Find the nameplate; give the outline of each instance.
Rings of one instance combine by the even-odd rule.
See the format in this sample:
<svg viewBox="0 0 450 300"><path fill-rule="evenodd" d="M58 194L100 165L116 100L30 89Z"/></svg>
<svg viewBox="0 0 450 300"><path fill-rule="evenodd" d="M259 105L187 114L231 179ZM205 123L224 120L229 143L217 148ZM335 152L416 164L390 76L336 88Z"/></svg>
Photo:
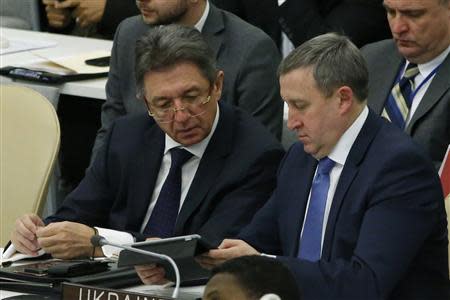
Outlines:
<svg viewBox="0 0 450 300"><path fill-rule="evenodd" d="M173 299L159 296L152 295L119 290L95 287L76 284L70 283L63 283L63 288L62 299L65 300L168 300Z"/></svg>

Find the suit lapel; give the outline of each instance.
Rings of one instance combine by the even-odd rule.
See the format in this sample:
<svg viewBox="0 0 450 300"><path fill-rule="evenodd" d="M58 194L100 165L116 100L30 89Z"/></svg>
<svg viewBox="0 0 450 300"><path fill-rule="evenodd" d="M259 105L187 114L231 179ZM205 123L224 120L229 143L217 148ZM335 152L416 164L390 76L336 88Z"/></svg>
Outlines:
<svg viewBox="0 0 450 300"><path fill-rule="evenodd" d="M208 192L214 186L214 182L217 181L219 173L223 168L227 156L231 151L231 147L233 143L233 139L234 125L237 121L231 111L231 108L220 104L220 115L218 124L201 160L198 168L178 216L175 228L175 234L181 234L183 233L186 222L196 209L200 205L204 202Z"/></svg>
<svg viewBox="0 0 450 300"><path fill-rule="evenodd" d="M323 245L322 258L329 259L331 252L331 247L334 236L334 230L335 232L337 218L340 214L340 210L344 200L351 201L351 197L346 197L348 189L359 171L359 166L363 160L373 139L377 133L381 125L381 123L373 111L369 110L369 114L350 151L343 169L341 173L337 187L334 196L328 219Z"/></svg>
<svg viewBox="0 0 450 300"><path fill-rule="evenodd" d="M306 208L313 179L318 162L318 161L308 154L306 157L306 162L302 161L295 165L295 174L306 174L305 178L298 178L295 180L290 180L293 186L287 187L288 194L291 199L285 203L295 203L295 206L289 208L288 215L285 216L288 224L288 229L286 233L289 238L288 240L293 242L287 247L287 254L290 256L296 257L297 255L301 231L306 213ZM302 191L301 194L290 192L292 191Z"/></svg>
<svg viewBox="0 0 450 300"><path fill-rule="evenodd" d="M226 28L223 21L223 17L219 9L210 3L210 10L208 15L204 26L202 32L202 34L210 47L213 51L217 60L221 48L222 47L223 39L221 32Z"/></svg>
<svg viewBox="0 0 450 300"><path fill-rule="evenodd" d="M136 157L133 161L132 170L130 170L130 174L134 174L129 179L132 184L130 184L130 198L132 213L136 217L128 219L132 228L139 230L141 226L149 205L151 195L152 195L157 177L159 172L163 154L165 142L163 131L154 123L145 133L142 149L137 153Z"/></svg>
<svg viewBox="0 0 450 300"><path fill-rule="evenodd" d="M394 83L396 79L397 74L400 68L404 61L402 57L398 53L396 49L394 43L391 46L391 51L394 52L394 55L387 55L385 60L380 61L376 68L371 71L370 75L369 97L368 102L371 108L379 115L381 115L383 109L386 101Z"/></svg>
<svg viewBox="0 0 450 300"><path fill-rule="evenodd" d="M445 59L437 73L433 79L425 94L406 129L406 132L410 135L412 135L412 132L417 121L430 111L435 104L442 99L443 95L449 90L450 86L450 55L447 55L446 59Z"/></svg>

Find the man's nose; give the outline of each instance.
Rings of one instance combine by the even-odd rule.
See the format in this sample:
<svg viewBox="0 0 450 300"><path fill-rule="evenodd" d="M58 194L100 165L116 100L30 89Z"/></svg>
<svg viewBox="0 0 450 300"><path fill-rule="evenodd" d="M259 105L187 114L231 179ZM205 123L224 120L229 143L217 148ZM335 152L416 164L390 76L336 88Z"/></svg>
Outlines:
<svg viewBox="0 0 450 300"><path fill-rule="evenodd" d="M400 14L396 14L395 16L390 18L389 22L391 30L393 34L401 34L408 31L409 27L407 20L405 20L405 17Z"/></svg>
<svg viewBox="0 0 450 300"><path fill-rule="evenodd" d="M174 99L173 114L174 112L174 121L179 122L184 122L188 119L190 118L190 112L186 109L184 104L181 100L177 99Z"/></svg>
<svg viewBox="0 0 450 300"><path fill-rule="evenodd" d="M287 126L289 130L294 130L298 128L302 125L302 122L300 116L292 109L288 108L288 113Z"/></svg>

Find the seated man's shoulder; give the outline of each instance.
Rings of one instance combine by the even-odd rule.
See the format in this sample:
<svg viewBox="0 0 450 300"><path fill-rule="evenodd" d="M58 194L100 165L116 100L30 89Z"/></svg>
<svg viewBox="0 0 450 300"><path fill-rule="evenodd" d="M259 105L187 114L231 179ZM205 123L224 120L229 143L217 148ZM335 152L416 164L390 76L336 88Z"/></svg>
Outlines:
<svg viewBox="0 0 450 300"><path fill-rule="evenodd" d="M361 48L361 51L364 57L377 56L383 56L394 51L397 52L396 47L394 41L391 39L385 39L387 40L383 40L368 44Z"/></svg>
<svg viewBox="0 0 450 300"><path fill-rule="evenodd" d="M120 117L114 121L113 132L114 130L115 134L126 135L134 131L135 134L131 136L136 136L136 133L147 130L154 125L157 125L153 118L149 117L148 113L140 113L138 114L133 114L127 115Z"/></svg>
<svg viewBox="0 0 450 300"><path fill-rule="evenodd" d="M271 132L257 120L242 109L228 105L224 105L220 108L228 111L228 114L232 115L234 120L234 143L240 147L246 147L246 149L262 149L266 148L283 149L280 143Z"/></svg>
<svg viewBox="0 0 450 300"><path fill-rule="evenodd" d="M404 164L406 169L413 164L418 167L421 165L430 171L430 173L434 173L434 169L428 156L420 146L404 132L388 121L382 118L383 123L375 139L376 139L372 146L373 157L379 162L378 166L382 167L387 164L391 166Z"/></svg>
<svg viewBox="0 0 450 300"><path fill-rule="evenodd" d="M134 36L143 29L149 27L143 21L142 17L141 15L137 15L135 16L129 17L123 20L120 24L117 31L119 36L120 37L124 37L128 35Z"/></svg>
<svg viewBox="0 0 450 300"><path fill-rule="evenodd" d="M223 17L225 29L225 34L229 36L230 39L242 41L242 43L235 43L235 46L244 47L249 44L256 43L266 43L272 45L276 50L276 46L272 39L261 29L243 20L237 16L231 13L221 10Z"/></svg>

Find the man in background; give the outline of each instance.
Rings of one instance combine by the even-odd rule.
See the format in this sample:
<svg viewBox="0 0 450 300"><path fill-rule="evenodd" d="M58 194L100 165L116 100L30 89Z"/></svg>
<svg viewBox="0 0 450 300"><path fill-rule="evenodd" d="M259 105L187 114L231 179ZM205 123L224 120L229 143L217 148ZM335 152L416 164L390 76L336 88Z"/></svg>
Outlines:
<svg viewBox="0 0 450 300"><path fill-rule="evenodd" d="M206 0L180 0L166 1L142 0L137 2L141 15L130 18L121 23L116 33L113 46L110 70L106 90L107 99L102 108L101 118L102 126L98 133L94 149L94 155L102 144L106 133L114 120L120 116L142 112L146 110L145 105L136 98L136 83L134 79L134 48L137 40L145 33L159 26L173 23L193 27L202 33L214 53L218 67L224 71L225 77L221 101L242 108L264 125L277 137L281 137L282 119L282 104L279 100L279 91L275 76L276 68L280 60L279 53L273 41L259 29L226 12L216 8Z"/></svg>
<svg viewBox="0 0 450 300"><path fill-rule="evenodd" d="M450 0L428 0L418 1L396 0L385 0L384 3L393 39L383 41L368 45L361 50L367 62L369 71L369 91L368 104L376 113L388 118L391 122L411 136L426 151L438 170L450 141Z"/></svg>

